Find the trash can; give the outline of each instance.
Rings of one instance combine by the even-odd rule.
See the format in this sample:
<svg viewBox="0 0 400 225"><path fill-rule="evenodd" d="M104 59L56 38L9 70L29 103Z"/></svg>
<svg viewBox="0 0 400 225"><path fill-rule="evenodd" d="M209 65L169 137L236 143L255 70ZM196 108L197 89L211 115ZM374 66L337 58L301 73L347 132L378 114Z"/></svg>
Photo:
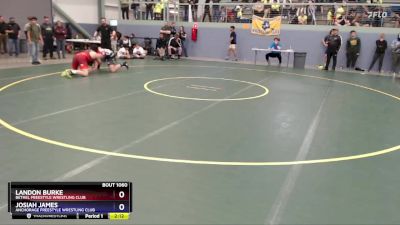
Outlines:
<svg viewBox="0 0 400 225"><path fill-rule="evenodd" d="M20 39L19 48L20 46L20 53L27 53L27 40L25 39Z"/></svg>
<svg viewBox="0 0 400 225"><path fill-rule="evenodd" d="M294 58L293 67L299 69L304 69L305 67L306 57L307 53L305 52L294 52Z"/></svg>

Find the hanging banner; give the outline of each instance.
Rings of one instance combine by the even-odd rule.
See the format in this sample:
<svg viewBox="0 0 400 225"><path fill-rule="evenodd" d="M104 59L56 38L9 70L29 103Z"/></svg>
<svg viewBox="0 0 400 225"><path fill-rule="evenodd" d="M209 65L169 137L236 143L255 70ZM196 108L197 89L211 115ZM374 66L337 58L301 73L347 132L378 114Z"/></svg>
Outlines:
<svg viewBox="0 0 400 225"><path fill-rule="evenodd" d="M251 33L259 35L264 35L273 36L278 35L280 34L281 24L281 18L280 16L272 18L264 18L253 15L252 20L252 24Z"/></svg>

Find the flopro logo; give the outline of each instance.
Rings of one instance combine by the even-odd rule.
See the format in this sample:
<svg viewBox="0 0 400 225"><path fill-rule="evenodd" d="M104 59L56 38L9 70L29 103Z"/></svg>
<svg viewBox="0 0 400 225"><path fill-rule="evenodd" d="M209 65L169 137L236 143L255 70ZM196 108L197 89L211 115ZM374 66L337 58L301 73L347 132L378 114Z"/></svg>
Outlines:
<svg viewBox="0 0 400 225"><path fill-rule="evenodd" d="M388 13L386 12L368 12L368 18L384 18L388 17Z"/></svg>

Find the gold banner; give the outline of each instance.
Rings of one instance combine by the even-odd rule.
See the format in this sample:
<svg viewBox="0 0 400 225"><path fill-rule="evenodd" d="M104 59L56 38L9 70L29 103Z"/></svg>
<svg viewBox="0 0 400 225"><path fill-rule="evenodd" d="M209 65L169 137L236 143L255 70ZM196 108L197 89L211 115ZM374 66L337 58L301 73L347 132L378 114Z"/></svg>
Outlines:
<svg viewBox="0 0 400 225"><path fill-rule="evenodd" d="M280 16L272 18L264 18L253 15L252 20L252 24L251 33L259 35L262 35L275 36L280 34L281 24L281 18Z"/></svg>

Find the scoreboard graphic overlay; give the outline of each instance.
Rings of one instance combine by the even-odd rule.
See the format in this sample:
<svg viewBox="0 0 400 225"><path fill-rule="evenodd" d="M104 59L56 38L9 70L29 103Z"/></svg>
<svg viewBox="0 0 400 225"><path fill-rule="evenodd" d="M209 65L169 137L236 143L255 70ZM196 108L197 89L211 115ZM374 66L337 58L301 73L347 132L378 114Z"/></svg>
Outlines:
<svg viewBox="0 0 400 225"><path fill-rule="evenodd" d="M99 219L122 220L128 219L132 210L132 182L8 182L8 210L11 214L13 219Z"/></svg>

